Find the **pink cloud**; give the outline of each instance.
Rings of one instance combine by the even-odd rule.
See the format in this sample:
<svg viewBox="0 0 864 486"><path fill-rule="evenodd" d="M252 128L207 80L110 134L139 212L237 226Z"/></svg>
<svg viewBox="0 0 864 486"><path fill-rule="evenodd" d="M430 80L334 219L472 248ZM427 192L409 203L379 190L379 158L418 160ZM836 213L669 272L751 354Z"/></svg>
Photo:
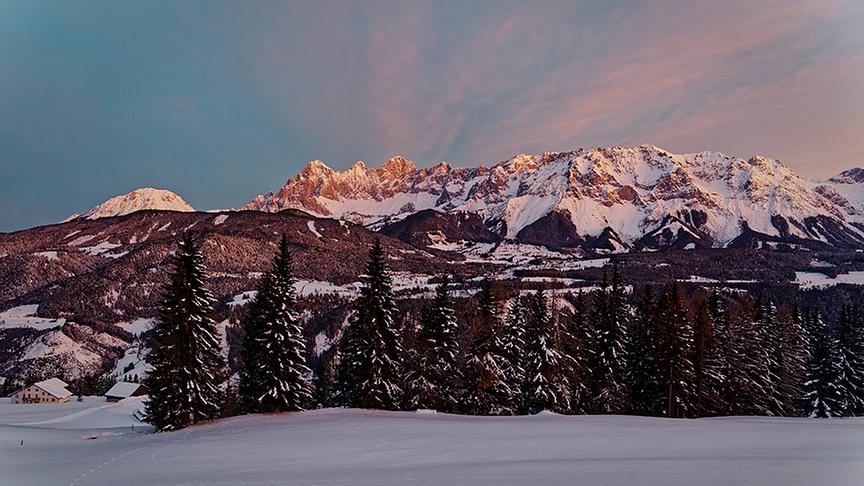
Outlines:
<svg viewBox="0 0 864 486"><path fill-rule="evenodd" d="M838 116L845 108L836 102L864 85L864 71L857 66L862 50L849 48L857 41L849 36L840 39L847 49L839 53L828 47L834 24L845 16L862 14L854 0L802 0L777 2L655 2L622 7L599 19L590 5L562 4L547 8L524 7L489 9L459 33L432 22L434 5L383 9L365 29L355 30L356 12L344 6L333 7L319 27L328 41L310 43L308 55L296 57L284 49L286 43L275 43L266 51L266 77L287 78L297 69L324 74L308 89L324 92L308 100L282 96L287 111L303 115L302 123L357 148L356 153L419 155L419 164L431 164L444 157L463 164L492 162L517 152L569 148L582 144L672 143L669 148L723 149L738 155L750 150L770 153L805 153L809 161L820 156L816 149L803 150L801 140L782 140L808 126L798 100L846 82L847 88L814 107L826 128L835 126L832 115L860 132L861 115ZM851 136L835 137L851 130L842 127L822 130L825 140L836 140L843 153L857 154ZM798 122L767 122L763 111L804 118ZM763 147L756 147L754 136L735 127L747 126L752 133L759 119ZM311 56L316 60L311 66L302 65ZM455 34L459 44L446 43Z"/></svg>

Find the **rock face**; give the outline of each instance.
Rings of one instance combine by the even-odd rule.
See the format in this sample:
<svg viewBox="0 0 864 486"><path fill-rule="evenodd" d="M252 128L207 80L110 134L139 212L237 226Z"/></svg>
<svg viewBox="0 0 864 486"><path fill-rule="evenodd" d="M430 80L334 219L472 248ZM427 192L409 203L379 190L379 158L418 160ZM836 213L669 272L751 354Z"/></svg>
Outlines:
<svg viewBox="0 0 864 486"><path fill-rule="evenodd" d="M155 210L189 212L196 210L187 203L178 195L170 191L151 188L140 188L124 195L114 197L95 207L81 217L88 219L94 219L126 215L137 211L148 210ZM74 215L67 220L77 219L79 215Z"/></svg>
<svg viewBox="0 0 864 486"><path fill-rule="evenodd" d="M312 161L277 192L255 197L244 208L270 212L293 208L321 216L340 218L376 229L425 210L476 214L488 229L503 238L564 248L603 241L602 247L653 249L716 246L726 246L745 233L760 239L851 248L864 248L864 169L852 169L824 182L804 180L779 161L759 156L744 160L715 152L672 154L654 145L615 147L516 156L491 167L455 168L444 163L421 169L402 157L394 157L375 170L360 162L343 172L334 171L319 161ZM775 222L786 221L782 232Z"/></svg>
<svg viewBox="0 0 864 486"><path fill-rule="evenodd" d="M583 237L579 235L579 230L573 222L569 214L557 210L553 210L520 230L516 236L519 241L530 244L545 245L556 247L573 247L582 245L586 242Z"/></svg>
<svg viewBox="0 0 864 486"><path fill-rule="evenodd" d="M831 182L846 184L860 184L864 183L864 168L859 167L855 167L842 172L828 180Z"/></svg>
<svg viewBox="0 0 864 486"><path fill-rule="evenodd" d="M433 210L422 210L403 219L389 224L378 230L382 233L420 247L432 246L441 241L458 241L462 240L486 243L494 243L500 241L500 236L488 230L476 214L455 212L445 213Z"/></svg>

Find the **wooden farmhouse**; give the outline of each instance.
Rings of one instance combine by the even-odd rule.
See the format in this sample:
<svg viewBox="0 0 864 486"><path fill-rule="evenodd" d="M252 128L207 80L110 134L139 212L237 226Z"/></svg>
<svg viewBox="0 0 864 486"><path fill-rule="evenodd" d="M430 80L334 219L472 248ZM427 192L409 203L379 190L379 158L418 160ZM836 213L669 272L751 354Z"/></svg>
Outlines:
<svg viewBox="0 0 864 486"><path fill-rule="evenodd" d="M127 382L117 382L105 395L107 402L116 402L129 397L145 395L147 394L147 389L143 384Z"/></svg>
<svg viewBox="0 0 864 486"><path fill-rule="evenodd" d="M52 378L47 380L41 381L21 389L14 393L11 397L11 404L17 404L50 403L68 403L72 394L67 388L68 384L57 378Z"/></svg>

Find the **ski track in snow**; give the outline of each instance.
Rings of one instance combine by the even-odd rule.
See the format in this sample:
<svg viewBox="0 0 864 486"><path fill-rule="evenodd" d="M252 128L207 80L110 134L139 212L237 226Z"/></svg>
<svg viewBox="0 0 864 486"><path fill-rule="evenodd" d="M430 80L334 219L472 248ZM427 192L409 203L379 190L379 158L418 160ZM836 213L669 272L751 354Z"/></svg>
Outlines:
<svg viewBox="0 0 864 486"><path fill-rule="evenodd" d="M93 413L99 410L114 406L114 403L92 408L88 408L71 414L55 418L40 421L24 423L16 423L10 425L25 426L32 426L53 424L69 422L73 420Z"/></svg>

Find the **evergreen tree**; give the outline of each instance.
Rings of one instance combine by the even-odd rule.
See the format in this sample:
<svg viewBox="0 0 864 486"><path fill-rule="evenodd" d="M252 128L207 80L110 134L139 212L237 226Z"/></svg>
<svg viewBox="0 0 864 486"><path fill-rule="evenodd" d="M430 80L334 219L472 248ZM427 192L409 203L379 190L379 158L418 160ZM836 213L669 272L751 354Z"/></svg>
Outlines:
<svg viewBox="0 0 864 486"><path fill-rule="evenodd" d="M844 394L844 399L846 410L846 415L853 416L864 416L864 325L858 305L846 304L841 309L838 326L838 333L837 337L842 368L841 373L841 382L840 386Z"/></svg>
<svg viewBox="0 0 864 486"><path fill-rule="evenodd" d="M753 319L744 311L733 313L729 322L729 337L727 347L727 358L729 365L727 370L728 384L725 400L729 408L728 413L735 415L767 415L770 411L767 398L770 388L768 366L765 358L764 343L764 334Z"/></svg>
<svg viewBox="0 0 864 486"><path fill-rule="evenodd" d="M767 413L771 415L782 415L786 413L785 406L787 401L783 394L784 390L788 388L787 384L780 381L784 375L786 353L784 338L784 330L779 318L776 307L769 299L761 297L757 300L754 324L762 335L762 352L767 374L765 381L764 399Z"/></svg>
<svg viewBox="0 0 864 486"><path fill-rule="evenodd" d="M525 348L526 314L522 299L518 294L511 301L503 326L501 341L501 355L504 359L504 376L507 387L512 391L511 400L507 408L514 413L521 413L523 406L522 387L525 379L524 362Z"/></svg>
<svg viewBox="0 0 864 486"><path fill-rule="evenodd" d="M783 327L782 345L783 349L783 366L778 370L779 384L779 395L783 401L782 416L798 416L802 415L801 406L801 399L804 381L806 377L807 365L809 361L808 336L797 307L792 310L787 318L780 320Z"/></svg>
<svg viewBox="0 0 864 486"><path fill-rule="evenodd" d="M258 362L258 354L262 346L256 339L261 336L264 322L270 314L267 308L268 299L264 293L259 297L257 293L250 301L241 320L242 337L238 370L239 379L238 388L238 407L241 413L257 413L261 411L260 398L263 394L265 376L269 371ZM268 272L262 275L257 285L259 292L263 291L268 292L272 285L272 275Z"/></svg>
<svg viewBox="0 0 864 486"><path fill-rule="evenodd" d="M346 406L392 410L398 409L402 399L400 358L402 353L395 322L396 307L393 295L391 279L383 248L377 239L373 244L365 271L361 292L355 304L355 313L351 324L345 332L339 356L337 375L338 402Z"/></svg>
<svg viewBox="0 0 864 486"><path fill-rule="evenodd" d="M707 302L707 311L712 324L714 337L721 354L718 371L723 377L723 382L720 389L720 396L717 405L723 407L716 412L719 415L727 415L729 412L729 403L727 399L729 395L731 370L730 353L730 318L726 303L719 293L715 290L708 295Z"/></svg>
<svg viewBox="0 0 864 486"><path fill-rule="evenodd" d="M725 408L723 401L723 396L725 381L725 358L721 341L716 332L710 309L711 304L707 301L703 301L699 306L695 316L694 329L695 334L694 349L694 366L696 381L696 389L697 403L696 416L712 416L722 414Z"/></svg>
<svg viewBox="0 0 864 486"><path fill-rule="evenodd" d="M419 353L418 367L409 379L409 388L410 392L409 407L413 409L422 408L451 412L456 410L459 398L457 386L460 376L456 361L458 356L457 334L458 330L450 292L450 284L448 275L444 274L432 300L422 317L416 345Z"/></svg>
<svg viewBox="0 0 864 486"><path fill-rule="evenodd" d="M404 380L404 407L409 410L414 410L423 408L436 409L431 404L432 397L436 391L431 375L435 372L428 366L434 344L429 336L428 324L431 320L432 306L431 300L423 298L416 324L411 330L412 334L405 339L409 345L407 349L403 349L404 355L403 359L405 375Z"/></svg>
<svg viewBox="0 0 864 486"><path fill-rule="evenodd" d="M566 368L568 372L568 381L570 385L570 412L576 414L585 414L591 409L590 394L587 379L589 374L590 358L588 347L589 339L588 312L585 294L580 291L571 300L573 308L572 314L569 318L562 334L562 351L566 358Z"/></svg>
<svg viewBox="0 0 864 486"><path fill-rule="evenodd" d="M332 407L337 405L336 377L336 359L329 359L321 363L318 370L315 374L313 381L313 401L316 408L325 408Z"/></svg>
<svg viewBox="0 0 864 486"><path fill-rule="evenodd" d="M816 313L808 313L807 317L809 326L812 331L812 347L811 358L804 387L805 412L806 416L823 418L840 416L844 415L844 392L841 387L841 359L839 355L836 342Z"/></svg>
<svg viewBox="0 0 864 486"><path fill-rule="evenodd" d="M666 287L658 305L659 367L664 374L663 389L666 397L658 397L658 401L665 402L662 408L667 417L693 417L697 411L696 381L695 370L693 362L694 334L692 324L688 316L684 295L680 285L676 283Z"/></svg>
<svg viewBox="0 0 864 486"><path fill-rule="evenodd" d="M220 413L223 394L220 385L224 378L224 359L220 350L220 340L212 315L212 298L206 287L206 270L199 244L195 242L190 234L185 233L171 261L171 270L168 282L163 289L159 318L151 333L153 347L146 359L152 369L146 381L150 396L145 406L147 420L159 431L174 430L217 417Z"/></svg>
<svg viewBox="0 0 864 486"><path fill-rule="evenodd" d="M563 357L559 349L559 339L556 322L551 315L549 303L543 291L539 290L534 295L531 301L530 316L526 332L525 359L525 381L523 394L525 402L525 411L531 415L547 410L563 413L569 409L569 384L562 365Z"/></svg>
<svg viewBox="0 0 864 486"><path fill-rule="evenodd" d="M296 310L295 281L293 274L293 259L288 247L287 238L283 235L276 255L269 271L262 276L243 323L244 333L239 391L240 401L243 410L248 413L269 413L304 410L311 404L311 391L308 379L311 372L306 365L306 345L301 324Z"/></svg>
<svg viewBox="0 0 864 486"><path fill-rule="evenodd" d="M508 362L504 355L504 341L501 335L502 328L500 316L500 305L494 291L493 286L489 279L485 279L478 295L478 317L472 329L470 356L466 364L465 383L466 392L463 403L463 409L467 414L490 415L510 415L516 412L514 405L519 389L511 388L507 375Z"/></svg>
<svg viewBox="0 0 864 486"><path fill-rule="evenodd" d="M651 286L646 284L640 295L636 308L636 314L631 327L628 351L628 364L626 376L630 398L630 412L637 415L655 415L659 413L657 406L657 398L662 392L663 373L659 368L657 360L658 356L657 342L658 338L657 320L657 307Z"/></svg>
<svg viewBox="0 0 864 486"><path fill-rule="evenodd" d="M594 403L594 411L598 413L623 413L627 408L628 396L625 383L626 357L626 334L629 311L626 304L626 296L617 265L613 269L612 285L608 285L605 274L600 287L594 292L593 307L590 317L588 346L590 351L589 358L591 374L589 381Z"/></svg>

